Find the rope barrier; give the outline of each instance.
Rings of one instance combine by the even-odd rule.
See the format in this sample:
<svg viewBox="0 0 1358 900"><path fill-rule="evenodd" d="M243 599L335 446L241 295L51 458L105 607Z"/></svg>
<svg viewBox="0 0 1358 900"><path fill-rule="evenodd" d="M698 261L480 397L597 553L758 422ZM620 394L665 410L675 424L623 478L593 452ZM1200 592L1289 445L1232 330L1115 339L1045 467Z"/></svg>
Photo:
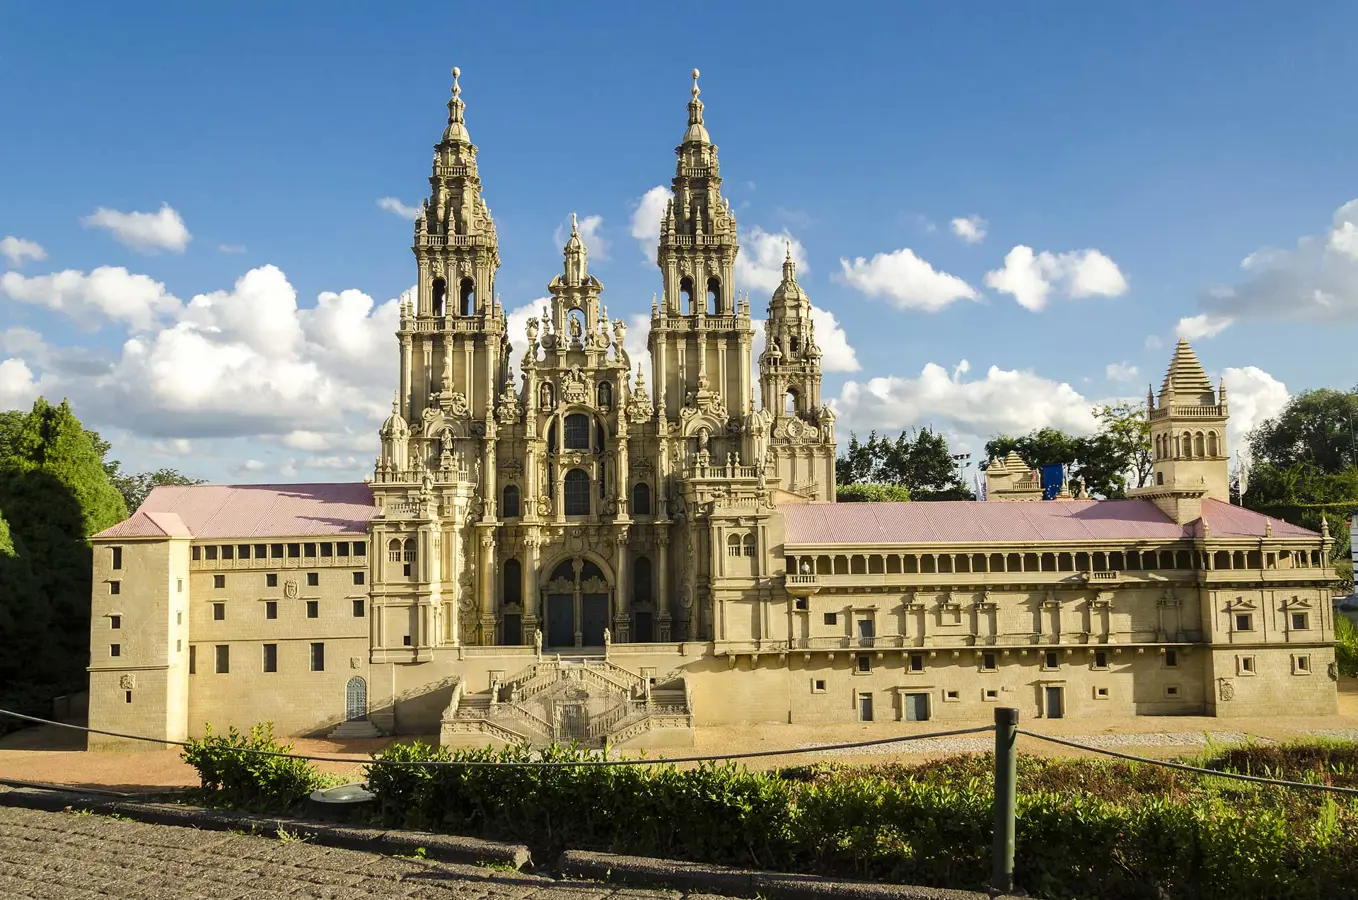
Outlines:
<svg viewBox="0 0 1358 900"><path fill-rule="evenodd" d="M1225 771L1214 770L1170 761L1154 759L1091 746L1029 731L1019 728L1017 734L1051 743L1130 761L1169 768L1208 776L1219 777L1260 784L1294 788L1309 789L1354 796L1358 796L1358 788L1353 788L1267 778Z"/></svg>
<svg viewBox="0 0 1358 900"><path fill-rule="evenodd" d="M406 765L424 767L529 767L544 768L624 765L644 765L712 762L816 753L885 745L895 743L992 732L994 725L912 735L904 735L874 740L785 749L754 751L724 755L657 758L596 759L573 761L543 761L504 762L484 760L388 760L374 757L370 762L375 765ZM59 722L0 709L0 714L39 724L53 725L87 733L179 747L189 747L191 743L122 733ZM251 753L261 756L278 757L311 761L352 763L361 762L350 757L299 754L250 748L230 748L234 752Z"/></svg>

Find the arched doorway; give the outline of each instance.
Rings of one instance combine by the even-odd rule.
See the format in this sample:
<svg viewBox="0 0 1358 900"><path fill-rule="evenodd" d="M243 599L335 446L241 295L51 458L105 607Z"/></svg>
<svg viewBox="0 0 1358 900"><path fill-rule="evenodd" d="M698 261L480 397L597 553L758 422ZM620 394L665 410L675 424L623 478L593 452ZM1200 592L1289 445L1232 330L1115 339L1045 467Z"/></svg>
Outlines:
<svg viewBox="0 0 1358 900"><path fill-rule="evenodd" d="M604 630L608 627L610 587L607 577L599 565L589 559L575 558L558 563L543 588L546 625L544 642L547 647L601 647L604 643Z"/></svg>
<svg viewBox="0 0 1358 900"><path fill-rule="evenodd" d="M355 676L349 680L346 686L346 721L361 721L367 719L367 693L365 680L361 677Z"/></svg>

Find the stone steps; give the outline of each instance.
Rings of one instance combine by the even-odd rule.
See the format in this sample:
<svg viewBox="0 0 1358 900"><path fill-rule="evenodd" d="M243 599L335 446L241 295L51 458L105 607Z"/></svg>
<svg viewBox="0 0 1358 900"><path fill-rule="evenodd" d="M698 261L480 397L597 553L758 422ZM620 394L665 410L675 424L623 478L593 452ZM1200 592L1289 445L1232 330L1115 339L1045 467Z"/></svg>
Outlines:
<svg viewBox="0 0 1358 900"><path fill-rule="evenodd" d="M382 737L381 732L367 719L348 721L342 723L330 732L327 736L329 740L347 740Z"/></svg>

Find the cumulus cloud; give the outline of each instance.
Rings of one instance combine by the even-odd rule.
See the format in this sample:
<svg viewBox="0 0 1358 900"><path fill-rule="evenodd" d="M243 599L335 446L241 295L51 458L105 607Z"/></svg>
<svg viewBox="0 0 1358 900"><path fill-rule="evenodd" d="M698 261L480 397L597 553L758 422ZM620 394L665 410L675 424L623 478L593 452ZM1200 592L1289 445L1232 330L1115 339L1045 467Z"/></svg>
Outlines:
<svg viewBox="0 0 1358 900"><path fill-rule="evenodd" d="M778 232L767 232L755 225L749 232L740 236L740 253L735 261L734 273L738 287L759 292L773 292L781 282L783 264L790 244L793 261L797 264L799 274L809 273L804 247L799 240L786 230Z"/></svg>
<svg viewBox="0 0 1358 900"><path fill-rule="evenodd" d="M977 215L952 219L950 224L953 233L967 243L973 244L980 243L987 235L988 221Z"/></svg>
<svg viewBox="0 0 1358 900"><path fill-rule="evenodd" d="M32 371L22 359L10 358L0 362L0 408L9 409L29 407L36 398L39 392L36 380Z"/></svg>
<svg viewBox="0 0 1358 900"><path fill-rule="evenodd" d="M1120 363L1111 363L1106 366L1105 374L1108 380L1113 381L1131 381L1137 379L1139 371L1137 366L1124 362Z"/></svg>
<svg viewBox="0 0 1358 900"><path fill-rule="evenodd" d="M167 292L164 285L145 275L130 273L126 268L102 266L87 274L72 269L48 275L26 277L15 272L0 274L0 294L16 301L40 306L65 313L83 327L98 328L101 319L119 322L139 330L149 329L163 318L176 314L181 308L180 301Z"/></svg>
<svg viewBox="0 0 1358 900"><path fill-rule="evenodd" d="M823 354L821 362L823 372L856 372L861 370L861 366L843 328L832 312L813 305L811 310L815 339ZM758 361L766 346L765 319L754 319L751 323L755 329L751 360L753 373L752 384L757 385L759 376ZM650 323L644 321L643 328Z"/></svg>
<svg viewBox="0 0 1358 900"><path fill-rule="evenodd" d="M1205 313L1190 317L1181 318L1177 324L1175 330L1177 336L1193 341L1213 337L1219 334L1231 325L1234 320L1230 317Z"/></svg>
<svg viewBox="0 0 1358 900"><path fill-rule="evenodd" d="M183 253L191 239L191 235L179 213L165 202L159 211L153 213L143 212L125 212L100 207L92 214L80 220L85 227L103 228L111 232L116 240L134 250L148 254L154 254L164 250L179 253Z"/></svg>
<svg viewBox="0 0 1358 900"><path fill-rule="evenodd" d="M610 242L602 236L603 218L599 215L578 216L577 229L590 260L603 261L609 259L608 252ZM554 242L559 246L564 246L569 238L569 224L564 222L556 227L553 234Z"/></svg>
<svg viewBox="0 0 1358 900"><path fill-rule="evenodd" d="M871 297L882 298L902 309L918 309L931 312L939 310L958 300L976 300L980 295L963 279L945 272L938 271L907 247L888 253L878 253L869 260L859 256L852 261L841 258L841 271L835 278Z"/></svg>
<svg viewBox="0 0 1358 900"><path fill-rule="evenodd" d="M381 197L376 201L378 207L410 221L414 221L420 213L420 208L416 206L407 206L396 197Z"/></svg>
<svg viewBox="0 0 1358 900"><path fill-rule="evenodd" d="M967 379L971 366L965 359L950 372L938 363L927 363L917 378L891 376L846 382L835 405L845 429L865 433L872 429L895 432L903 429L930 426L962 438L963 442L976 447L997 434L1022 434L1047 425L1077 434L1090 434L1098 427L1091 411L1091 402L1068 384L1054 381L1027 370L1005 370L992 365L983 377Z"/></svg>
<svg viewBox="0 0 1358 900"><path fill-rule="evenodd" d="M637 239L645 256L649 257L654 255L659 238L661 223L668 203L672 196L670 188L658 185L651 188L642 195L633 211L630 222L630 235Z"/></svg>
<svg viewBox="0 0 1358 900"><path fill-rule="evenodd" d="M1337 208L1325 233L1302 237L1293 251L1266 247L1252 253L1241 262L1243 281L1233 286L1213 285L1203 290L1198 304L1204 312L1223 319L1286 317L1352 321L1358 320L1358 198Z"/></svg>
<svg viewBox="0 0 1358 900"><path fill-rule="evenodd" d="M1098 250L1089 249L1056 254L1046 251L1039 253L1024 245L1017 245L1006 254L1003 268L989 272L985 276L985 284L995 290L1012 295L1019 304L1036 313L1045 307L1052 292L1057 291L1075 299L1096 296L1119 296L1127 291L1127 281L1113 261Z"/></svg>
<svg viewBox="0 0 1358 900"><path fill-rule="evenodd" d="M0 239L0 256L4 256L12 266L18 267L27 259L38 261L46 259L47 254L43 247L36 242L16 237L11 235Z"/></svg>
<svg viewBox="0 0 1358 900"><path fill-rule="evenodd" d="M1266 419L1276 416L1283 410L1289 397L1286 385L1270 374L1254 366L1227 368L1222 371L1222 379L1226 385L1230 416L1228 420L1227 435L1229 446L1232 450L1246 451L1245 438L1249 431Z"/></svg>

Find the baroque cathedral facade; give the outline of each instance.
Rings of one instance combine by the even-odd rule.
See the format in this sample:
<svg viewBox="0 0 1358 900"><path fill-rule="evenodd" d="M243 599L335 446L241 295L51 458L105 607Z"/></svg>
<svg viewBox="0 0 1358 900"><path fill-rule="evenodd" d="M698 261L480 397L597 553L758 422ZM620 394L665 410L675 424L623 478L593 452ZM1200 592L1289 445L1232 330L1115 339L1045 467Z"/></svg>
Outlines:
<svg viewBox="0 0 1358 900"><path fill-rule="evenodd" d="M132 517L94 537L90 693L92 727L174 740L215 727L270 721L284 734L438 733L448 745L575 741L637 747L687 745L697 727L752 723L960 722L987 719L994 704L1018 707L1025 716L1329 714L1337 709L1329 538L1229 503L1226 385L1212 385L1188 343L1180 341L1159 392L1147 397L1154 461L1151 483L1119 501L1043 495L1040 477L1014 455L989 466L986 501L852 504L835 503L835 415L821 396L821 360L808 299L789 256L765 309L763 349L756 361L750 298L733 289L738 237L695 79L656 250L661 290L653 297L647 345L653 382L626 348L624 320L611 318L575 223L545 307L527 323L526 346L513 346L495 283L501 259L455 72L447 119L413 235L418 288L400 304L398 384L371 480L344 484L210 485L156 488Z"/></svg>

